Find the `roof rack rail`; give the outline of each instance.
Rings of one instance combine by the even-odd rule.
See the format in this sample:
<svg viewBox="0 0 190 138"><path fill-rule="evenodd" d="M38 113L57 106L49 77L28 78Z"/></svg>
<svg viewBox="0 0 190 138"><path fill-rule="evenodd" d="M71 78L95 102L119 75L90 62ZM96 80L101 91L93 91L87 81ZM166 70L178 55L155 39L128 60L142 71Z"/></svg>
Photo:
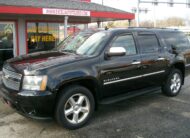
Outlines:
<svg viewBox="0 0 190 138"><path fill-rule="evenodd" d="M173 30L177 30L179 29L171 28L165 28L151 27L127 27L130 29L164 29Z"/></svg>

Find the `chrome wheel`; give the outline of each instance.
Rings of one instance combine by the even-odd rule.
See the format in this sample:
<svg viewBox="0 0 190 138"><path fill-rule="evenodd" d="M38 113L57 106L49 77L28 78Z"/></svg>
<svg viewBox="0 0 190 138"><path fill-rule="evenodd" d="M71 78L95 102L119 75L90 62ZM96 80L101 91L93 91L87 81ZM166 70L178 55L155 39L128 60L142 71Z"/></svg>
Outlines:
<svg viewBox="0 0 190 138"><path fill-rule="evenodd" d="M68 121L72 124L78 124L82 122L88 117L90 110L90 103L88 97L83 94L79 93L81 94L76 94L70 97L67 101L64 108L64 113L67 120Z"/></svg>
<svg viewBox="0 0 190 138"><path fill-rule="evenodd" d="M171 83L170 88L173 93L176 93L180 90L181 86L181 78L179 73L174 73L172 79L171 78Z"/></svg>

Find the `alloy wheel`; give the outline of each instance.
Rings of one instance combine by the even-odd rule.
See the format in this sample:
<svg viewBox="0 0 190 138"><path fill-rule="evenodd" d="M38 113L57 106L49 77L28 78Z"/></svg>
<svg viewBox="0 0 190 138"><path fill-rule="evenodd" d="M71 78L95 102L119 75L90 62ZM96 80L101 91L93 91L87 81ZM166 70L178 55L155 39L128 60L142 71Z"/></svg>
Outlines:
<svg viewBox="0 0 190 138"><path fill-rule="evenodd" d="M176 93L180 90L181 86L181 78L179 73L174 73L172 79L171 78L171 83L170 88L173 93Z"/></svg>
<svg viewBox="0 0 190 138"><path fill-rule="evenodd" d="M83 94L79 93L80 94L76 94L70 97L67 101L64 108L64 113L67 120L68 121L72 124L78 124L82 122L88 117L90 110L90 103L88 97Z"/></svg>

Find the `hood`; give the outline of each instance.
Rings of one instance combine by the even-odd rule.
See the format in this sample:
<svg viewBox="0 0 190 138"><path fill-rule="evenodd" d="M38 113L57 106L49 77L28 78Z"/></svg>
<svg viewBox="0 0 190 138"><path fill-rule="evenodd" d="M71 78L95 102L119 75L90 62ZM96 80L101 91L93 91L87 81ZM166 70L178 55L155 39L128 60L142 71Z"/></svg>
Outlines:
<svg viewBox="0 0 190 138"><path fill-rule="evenodd" d="M7 60L7 62L10 66L14 68L20 72L21 72L26 69L30 71L44 69L42 68L47 68L51 66L54 66L60 64L65 64L70 62L77 61L84 58L84 56L80 55L78 55L70 53L65 53L57 51L45 51L43 52L39 52L22 56L18 56L18 57Z"/></svg>

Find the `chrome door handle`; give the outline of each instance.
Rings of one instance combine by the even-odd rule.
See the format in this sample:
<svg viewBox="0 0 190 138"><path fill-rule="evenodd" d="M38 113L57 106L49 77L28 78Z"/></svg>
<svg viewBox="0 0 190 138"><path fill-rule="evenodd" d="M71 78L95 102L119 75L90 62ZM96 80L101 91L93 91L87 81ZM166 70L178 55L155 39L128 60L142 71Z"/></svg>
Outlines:
<svg viewBox="0 0 190 138"><path fill-rule="evenodd" d="M165 58L158 58L157 61L161 61L165 60Z"/></svg>
<svg viewBox="0 0 190 138"><path fill-rule="evenodd" d="M133 65L138 65L142 63L140 61L136 61L131 64Z"/></svg>

